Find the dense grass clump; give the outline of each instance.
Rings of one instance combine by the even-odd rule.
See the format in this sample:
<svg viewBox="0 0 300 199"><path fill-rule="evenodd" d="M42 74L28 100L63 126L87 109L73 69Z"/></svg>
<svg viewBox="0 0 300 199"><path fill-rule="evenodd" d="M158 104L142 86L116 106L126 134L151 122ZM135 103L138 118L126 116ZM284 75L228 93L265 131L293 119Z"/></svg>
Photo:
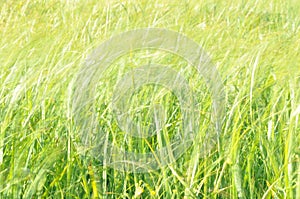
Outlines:
<svg viewBox="0 0 300 199"><path fill-rule="evenodd" d="M300 125L299 121L300 109L300 5L297 0L283 1L279 0L267 1L225 1L217 0L209 1L145 1L101 1L91 0L85 1L51 0L15 1L9 0L0 2L0 194L0 198L300 198ZM127 136L118 126L111 104L111 99L116 83L128 72L140 66L150 63L164 64L183 74L197 97L195 101L200 110L199 131L194 145L188 149L176 162L147 173L129 173L104 166L101 159L85 155L79 145L79 131L73 119L72 104L73 91L77 76L87 56L102 42L119 33L130 30L147 27L168 29L182 33L200 44L210 55L222 78L226 94L225 105L226 111L218 146L202 157L200 149L205 132L211 127L211 111L212 99L202 77L196 73L195 69L178 56L157 50L148 50L131 53L116 60L104 74L96 89L95 98L97 122L110 141L128 151L141 153L150 152L155 148L169 143L168 139L161 142L156 136L142 140ZM152 103L160 104L164 111L165 123L161 133L171 139L181 127L180 120L182 114L178 100L171 92L162 87L149 85L138 90L133 97L133 117L146 125L155 122L152 116Z"/></svg>

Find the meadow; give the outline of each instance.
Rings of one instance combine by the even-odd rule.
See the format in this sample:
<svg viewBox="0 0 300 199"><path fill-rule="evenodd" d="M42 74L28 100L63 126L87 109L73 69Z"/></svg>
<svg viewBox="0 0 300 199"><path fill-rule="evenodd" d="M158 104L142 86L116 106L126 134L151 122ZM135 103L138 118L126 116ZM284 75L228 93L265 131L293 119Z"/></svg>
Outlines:
<svg viewBox="0 0 300 199"><path fill-rule="evenodd" d="M0 2L0 186L0 198L187 198L300 198L300 55L300 3L296 0L247 1L241 0L222 1L184 0L142 1L132 0L125 1L67 0L9 0ZM204 80L191 65L176 55L152 49L130 53L117 59L103 74L95 86L94 97L95 108L92 112L101 131L116 146L130 152L145 153L156 153L153 149L172 144L168 138L174 138L181 127L182 112L178 99L171 92L159 85L146 86L135 93L130 104L131 117L137 122L142 122L147 129L153 129L153 104L159 104L163 111L159 113L164 119L161 133L165 139L155 135L149 138L138 139L130 136L119 127L114 114L112 99L117 83L129 72L143 65L154 63L165 65L182 74L195 94L199 117L199 128L193 145L170 164L158 166L156 170L145 172L130 172L105 165L102 151L90 156L89 149L82 149L80 137L82 131L74 120L73 102L78 77L87 58L101 43L118 34L140 28L163 28L185 35L197 43L207 52L218 71L224 87L224 114L220 131L214 138L217 142L216 147L203 154L201 150L208 130L212 128L212 101L211 92Z"/></svg>

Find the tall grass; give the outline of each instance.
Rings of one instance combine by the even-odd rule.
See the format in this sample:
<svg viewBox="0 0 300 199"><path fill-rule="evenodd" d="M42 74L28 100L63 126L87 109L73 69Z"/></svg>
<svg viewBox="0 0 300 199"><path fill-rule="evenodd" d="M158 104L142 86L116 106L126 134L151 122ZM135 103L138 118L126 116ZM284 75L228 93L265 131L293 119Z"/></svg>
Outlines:
<svg viewBox="0 0 300 199"><path fill-rule="evenodd" d="M0 198L216 198L300 198L300 128L299 119L300 96L299 92L300 80L300 21L299 17L300 7L297 1L283 1L279 0L267 1L178 1L98 1L94 0L82 1L41 1L9 1L1 1L0 28L0 188ZM174 30L186 35L201 45L210 55L224 81L226 92L226 114L220 138L223 144L204 157L200 155L200 145L196 144L190 148L174 163L148 173L130 173L103 166L103 162L96 158L83 156L78 146L78 132L72 116L72 93L75 79L88 54L102 42L119 33L141 27L158 27ZM111 110L110 100L116 82L121 79L125 72L149 62L167 64L175 70L182 71L199 98L196 99L201 110L201 117L198 142L210 126L210 110L211 102L210 93L201 77L195 74L192 67L175 56L157 51L146 51L124 57L116 61L106 73L95 94L99 106L97 113L102 128L117 145L125 147L130 151L152 151L144 142L126 137L118 127ZM167 114L165 134L171 137L179 126L180 112L176 99L169 93L158 87L147 87L135 96L137 107L145 106L138 117L145 122L150 122L151 118L147 114L147 105L157 96L166 96L156 100L163 105ZM155 148L161 143L154 139L151 146Z"/></svg>

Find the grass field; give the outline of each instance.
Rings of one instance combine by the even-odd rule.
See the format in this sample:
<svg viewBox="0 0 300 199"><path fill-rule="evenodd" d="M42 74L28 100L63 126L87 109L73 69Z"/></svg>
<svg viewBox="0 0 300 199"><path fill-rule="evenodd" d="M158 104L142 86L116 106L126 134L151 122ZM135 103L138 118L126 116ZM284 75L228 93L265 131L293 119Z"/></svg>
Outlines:
<svg viewBox="0 0 300 199"><path fill-rule="evenodd" d="M241 0L223 1L219 0L207 1L188 0L140 1L105 1L37 0L17 1L0 1L0 198L289 198L300 198L300 52L300 4L297 0L247 1ZM163 144L158 138L138 139L129 136L118 127L111 105L111 99L116 84L128 71L151 62L167 65L176 71L181 71L198 98L195 99L200 110L200 128L194 144L173 163L145 173L121 171L104 165L102 159L87 155L80 148L79 127L75 124L72 109L73 92L79 72L89 54L103 42L117 34L138 28L162 28L176 31L194 40L209 54L222 79L226 95L224 99L225 116L220 135L217 139L219 145L202 157L200 149L203 140L203 136L211 126L211 109L212 101L209 90L202 77L195 72L194 68L179 57L157 50L148 50L130 53L116 60L103 75L94 94L96 107L95 114L99 125L108 138L118 146L132 152L152 152L151 148L171 144L167 139ZM133 116L147 124L155 121L149 115L151 111L150 105L153 101L164 107L166 119L162 131L165 136L174 137L176 132L180 127L181 112L178 101L168 90L158 86L146 86L134 95L132 108L141 107L139 113Z"/></svg>

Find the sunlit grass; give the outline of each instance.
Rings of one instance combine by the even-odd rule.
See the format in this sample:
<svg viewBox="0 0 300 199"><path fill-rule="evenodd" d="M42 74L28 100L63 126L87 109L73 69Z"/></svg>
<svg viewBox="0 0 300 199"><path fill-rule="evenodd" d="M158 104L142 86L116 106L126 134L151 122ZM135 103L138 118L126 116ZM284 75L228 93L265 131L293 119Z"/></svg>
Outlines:
<svg viewBox="0 0 300 199"><path fill-rule="evenodd" d="M0 192L1 198L192 198L300 198L300 136L299 114L300 98L299 90L300 84L300 8L297 1L233 1L229 2L217 0L207 3L203 1L129 1L122 3L115 1L24 1L11 1L1 1L0 18ZM133 173L121 172L104 166L99 159L83 156L78 148L78 133L72 117L72 93L75 79L88 54L105 40L119 33L137 28L157 27L174 30L186 35L201 45L210 55L224 81L226 93L226 114L220 139L222 144L205 157L201 157L200 145L193 146L173 164L148 173ZM128 150L151 151L145 142L117 135L121 132L112 113L110 101L115 84L124 74L132 69L150 62L166 64L174 69L182 72L199 98L196 99L201 110L199 141L210 125L210 94L200 76L196 75L193 68L174 56L164 52L149 51L120 58L105 75L104 84L98 86L97 98L99 121L103 129L119 145L125 142ZM174 116L167 119L167 127L164 133L173 136L180 114L175 99L168 95L166 100L161 100L167 113ZM155 88L151 88L148 95L136 94L137 105L147 105ZM146 112L140 115L144 122L151 121ZM153 137L153 148L160 144ZM158 93L163 91L156 87Z"/></svg>

